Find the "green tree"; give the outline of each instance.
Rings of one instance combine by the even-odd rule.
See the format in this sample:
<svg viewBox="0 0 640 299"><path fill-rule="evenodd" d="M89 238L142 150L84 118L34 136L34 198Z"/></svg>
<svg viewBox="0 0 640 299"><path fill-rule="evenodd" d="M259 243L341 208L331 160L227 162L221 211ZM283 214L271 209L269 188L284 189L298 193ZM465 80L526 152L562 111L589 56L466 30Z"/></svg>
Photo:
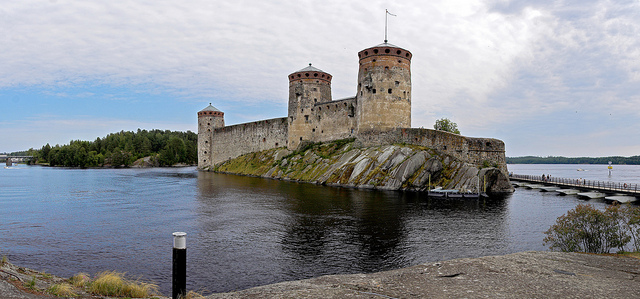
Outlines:
<svg viewBox="0 0 640 299"><path fill-rule="evenodd" d="M461 134L456 123L452 121L447 118L442 118L435 121L434 128L435 130L439 130L453 133L457 134Z"/></svg>
<svg viewBox="0 0 640 299"><path fill-rule="evenodd" d="M580 204L574 209L569 211L564 215L558 218L555 224L548 229L545 233L544 244L550 244L550 249L556 249L565 252L609 253L611 249L616 248L623 250L625 244L629 242L631 238L623 226L622 216L621 211L619 206L615 205L607 207L605 211L601 211L590 205Z"/></svg>

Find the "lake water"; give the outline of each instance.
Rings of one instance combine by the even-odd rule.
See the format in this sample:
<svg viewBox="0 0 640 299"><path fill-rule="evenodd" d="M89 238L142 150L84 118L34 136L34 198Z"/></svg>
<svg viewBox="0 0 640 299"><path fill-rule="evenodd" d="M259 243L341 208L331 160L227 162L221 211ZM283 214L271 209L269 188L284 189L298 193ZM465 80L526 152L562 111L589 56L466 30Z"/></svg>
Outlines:
<svg viewBox="0 0 640 299"><path fill-rule="evenodd" d="M172 232L187 231L188 289L206 293L231 291L277 282L307 278L328 274L365 273L393 269L446 259L504 254L529 250L547 250L542 241L545 232L556 218L584 201L573 197L520 189L509 197L478 200L429 199L424 194L409 192L387 192L336 188L256 178L200 172L193 168L113 169L69 169L19 165L9 169L0 169L0 253L16 264L65 277L81 272L93 274L105 270L115 270L158 283L163 294L170 294L171 274ZM575 165L509 165L509 170L519 174L547 174L570 177L608 180L606 166L579 165L587 171L578 173ZM636 184L640 179L640 166L614 166L614 176ZM603 209L606 204L600 201L591 201L596 206Z"/></svg>

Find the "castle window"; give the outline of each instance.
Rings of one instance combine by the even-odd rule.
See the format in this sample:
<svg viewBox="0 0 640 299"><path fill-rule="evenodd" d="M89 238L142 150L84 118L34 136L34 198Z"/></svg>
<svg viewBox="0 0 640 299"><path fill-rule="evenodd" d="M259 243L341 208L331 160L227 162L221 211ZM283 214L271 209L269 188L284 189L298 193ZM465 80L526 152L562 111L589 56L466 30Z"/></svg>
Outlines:
<svg viewBox="0 0 640 299"><path fill-rule="evenodd" d="M299 77L301 77L301 74L296 75Z"/></svg>
<svg viewBox="0 0 640 299"><path fill-rule="evenodd" d="M309 73L305 73L305 76L308 77L309 77Z"/></svg>
<svg viewBox="0 0 640 299"><path fill-rule="evenodd" d="M364 54L367 55L368 55L368 51L365 51Z"/></svg>
<svg viewBox="0 0 640 299"><path fill-rule="evenodd" d="M312 132L315 132L315 128L314 129L313 127Z"/></svg>
<svg viewBox="0 0 640 299"><path fill-rule="evenodd" d="M318 73L314 73L314 77L317 77L318 75Z"/></svg>
<svg viewBox="0 0 640 299"><path fill-rule="evenodd" d="M376 89L372 89L373 94L376 94Z"/></svg>
<svg viewBox="0 0 640 299"><path fill-rule="evenodd" d="M208 129L208 132L212 131L210 130L212 129Z"/></svg>
<svg viewBox="0 0 640 299"><path fill-rule="evenodd" d="M304 108L301 108L301 113L304 112Z"/></svg>
<svg viewBox="0 0 640 299"><path fill-rule="evenodd" d="M277 141L275 144L276 148L278 145Z"/></svg>
<svg viewBox="0 0 640 299"><path fill-rule="evenodd" d="M398 63L401 63L401 60L398 60Z"/></svg>
<svg viewBox="0 0 640 299"><path fill-rule="evenodd" d="M395 86L398 87L400 83L399 81L395 81Z"/></svg>
<svg viewBox="0 0 640 299"><path fill-rule="evenodd" d="M313 88L313 91L317 91L317 88Z"/></svg>
<svg viewBox="0 0 640 299"><path fill-rule="evenodd" d="M405 53L407 54L404 56L409 57L409 53Z"/></svg>
<svg viewBox="0 0 640 299"><path fill-rule="evenodd" d="M300 137L299 140L302 141L302 137Z"/></svg>
<svg viewBox="0 0 640 299"><path fill-rule="evenodd" d="M389 67L387 66L385 66L385 70L389 70Z"/></svg>
<svg viewBox="0 0 640 299"><path fill-rule="evenodd" d="M392 93L392 89L390 87L388 90L389 95L390 94Z"/></svg>
<svg viewBox="0 0 640 299"><path fill-rule="evenodd" d="M324 74L320 77L324 78L326 76Z"/></svg>
<svg viewBox="0 0 640 299"><path fill-rule="evenodd" d="M211 123L207 123L208 127L210 124Z"/></svg>
<svg viewBox="0 0 640 299"><path fill-rule="evenodd" d="M362 90L360 93L361 97L363 94Z"/></svg>
<svg viewBox="0 0 640 299"><path fill-rule="evenodd" d="M402 53L400 50L397 50L396 54L399 55Z"/></svg>
<svg viewBox="0 0 640 299"><path fill-rule="evenodd" d="M375 55L376 54L378 53L378 49L375 49L373 50Z"/></svg>
<svg viewBox="0 0 640 299"><path fill-rule="evenodd" d="M390 53L390 49L385 49L385 53L388 53L386 54Z"/></svg>
<svg viewBox="0 0 640 299"><path fill-rule="evenodd" d="M305 115L304 118L305 116L305 122L308 122L309 118L309 115Z"/></svg>
<svg viewBox="0 0 640 299"><path fill-rule="evenodd" d="M376 59L373 59L372 62L376 62Z"/></svg>
<svg viewBox="0 0 640 299"><path fill-rule="evenodd" d="M209 143L207 142L209 141L205 140L205 144Z"/></svg>
<svg viewBox="0 0 640 299"><path fill-rule="evenodd" d="M263 138L263 142L266 142L266 138Z"/></svg>
<svg viewBox="0 0 640 299"><path fill-rule="evenodd" d="M207 154L207 151L204 151L204 154Z"/></svg>
<svg viewBox="0 0 640 299"><path fill-rule="evenodd" d="M350 104L348 114L349 117L353 117L355 114L355 108L352 104L351 106Z"/></svg>
<svg viewBox="0 0 640 299"><path fill-rule="evenodd" d="M321 107L318 107L318 111L321 111Z"/></svg>

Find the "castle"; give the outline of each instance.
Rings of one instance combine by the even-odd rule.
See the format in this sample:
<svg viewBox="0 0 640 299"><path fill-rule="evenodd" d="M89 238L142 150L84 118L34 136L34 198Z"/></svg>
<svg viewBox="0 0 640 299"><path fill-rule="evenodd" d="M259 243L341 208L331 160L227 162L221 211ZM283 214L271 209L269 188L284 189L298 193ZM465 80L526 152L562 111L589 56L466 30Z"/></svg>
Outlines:
<svg viewBox="0 0 640 299"><path fill-rule="evenodd" d="M471 138L445 132L426 129L411 129L411 79L410 64L412 56L411 52L386 42L363 50L358 53L359 67L356 96L333 101L331 94L331 75L311 65L289 75L288 117L277 118L229 126L225 126L223 112L210 105L198 113L198 169L210 170L217 164L247 153L283 147L294 150L308 142L323 142L348 138L354 138L363 146L399 143L422 145L446 152L466 162L480 164L486 161L506 167L503 142L497 139Z"/></svg>

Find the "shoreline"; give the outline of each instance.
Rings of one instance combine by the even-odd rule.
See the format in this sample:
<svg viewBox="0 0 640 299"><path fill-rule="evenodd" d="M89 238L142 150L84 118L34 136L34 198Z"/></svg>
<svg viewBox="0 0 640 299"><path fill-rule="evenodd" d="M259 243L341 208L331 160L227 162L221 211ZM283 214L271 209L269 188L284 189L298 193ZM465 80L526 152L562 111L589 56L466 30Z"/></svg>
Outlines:
<svg viewBox="0 0 640 299"><path fill-rule="evenodd" d="M204 297L211 299L224 298L426 298L485 298L636 298L640 297L640 258L637 253L633 256L621 255L603 255L539 251L528 251L510 254L475 258L462 258L424 264L393 270L367 274L328 275L304 280L290 281L255 287L235 292L215 293ZM20 299L59 298L42 292L31 292L25 287L21 288L15 285L16 281L24 286L31 277L39 275L34 286L38 289L44 289L65 279L41 272L15 266L7 262L0 267L0 295L4 298ZM93 299L109 297L84 293L74 298L84 298ZM167 298L160 295L154 295L149 298Z"/></svg>

